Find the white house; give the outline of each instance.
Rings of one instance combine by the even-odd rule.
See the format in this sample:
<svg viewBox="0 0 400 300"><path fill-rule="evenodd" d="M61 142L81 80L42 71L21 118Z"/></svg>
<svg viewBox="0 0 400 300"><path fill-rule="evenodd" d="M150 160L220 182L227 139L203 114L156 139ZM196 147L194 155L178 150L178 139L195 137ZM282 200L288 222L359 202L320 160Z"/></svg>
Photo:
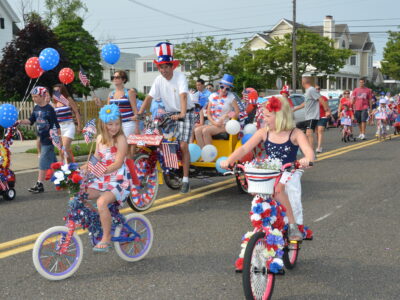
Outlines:
<svg viewBox="0 0 400 300"><path fill-rule="evenodd" d="M14 36L19 30L15 23L21 22L15 12L6 0L1 0L0 3L0 50L2 49L5 47L8 42L11 42ZM0 51L0 59L3 53Z"/></svg>
<svg viewBox="0 0 400 300"><path fill-rule="evenodd" d="M323 89L334 90L352 89L357 86L357 80L362 77L366 77L368 81L373 79L373 56L375 52L374 43L371 41L369 33L363 32L351 33L347 24L336 24L332 16L326 16L321 26L307 26L297 23L295 27L308 30L333 39L335 48L350 49L354 54L348 60L346 65L335 74L330 74L327 80L321 77L316 76L315 80ZM286 34L292 32L293 22L286 19L281 19L272 29L264 32L255 34L249 41L250 49L255 50L265 48L273 38L281 38ZM310 72L302 75L305 76L311 76Z"/></svg>

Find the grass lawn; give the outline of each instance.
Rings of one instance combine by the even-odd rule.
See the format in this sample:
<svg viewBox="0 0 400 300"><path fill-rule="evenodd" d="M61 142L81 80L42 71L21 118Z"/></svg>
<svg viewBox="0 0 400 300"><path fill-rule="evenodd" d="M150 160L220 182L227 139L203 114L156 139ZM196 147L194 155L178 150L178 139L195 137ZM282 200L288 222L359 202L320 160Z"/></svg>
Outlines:
<svg viewBox="0 0 400 300"><path fill-rule="evenodd" d="M73 155L75 156L79 156L88 155L90 150L91 144L94 144L93 147L92 152L94 152L95 148L95 143L94 142L92 143L86 144L83 140L82 143L76 144L72 144L71 149L72 147ZM33 148L26 150L26 153L32 153L37 154L37 148ZM57 155L59 154L59 150L55 148L55 151Z"/></svg>

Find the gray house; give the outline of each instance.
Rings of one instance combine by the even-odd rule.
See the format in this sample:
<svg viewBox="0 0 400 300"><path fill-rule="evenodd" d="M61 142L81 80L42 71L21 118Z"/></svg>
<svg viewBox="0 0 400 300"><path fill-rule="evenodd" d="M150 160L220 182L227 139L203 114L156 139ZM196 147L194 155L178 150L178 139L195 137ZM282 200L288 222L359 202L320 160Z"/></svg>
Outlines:
<svg viewBox="0 0 400 300"><path fill-rule="evenodd" d="M6 0L1 0L0 3L0 50L3 49L7 43L11 42L13 38L17 33L19 29L18 28L15 23L21 22L15 12ZM0 51L0 59L3 53Z"/></svg>

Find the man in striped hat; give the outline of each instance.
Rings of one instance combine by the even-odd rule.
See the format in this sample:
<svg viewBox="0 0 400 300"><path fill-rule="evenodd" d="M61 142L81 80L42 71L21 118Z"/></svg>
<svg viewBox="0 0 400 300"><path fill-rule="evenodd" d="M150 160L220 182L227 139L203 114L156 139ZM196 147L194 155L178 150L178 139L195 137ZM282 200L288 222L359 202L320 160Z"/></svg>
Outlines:
<svg viewBox="0 0 400 300"><path fill-rule="evenodd" d="M179 142L182 153L183 175L181 193L186 193L190 192L189 177L190 156L188 146L193 130L195 117L194 108L194 104L189 99L188 94L189 92L187 79L184 74L175 70L179 64L179 60L174 60L173 55L173 44L166 42L160 42L155 47L155 51L158 59L153 61L158 67L160 74L154 81L150 91L146 97L140 109L139 114L143 113L153 99L162 99L166 113L177 113L170 118L177 122L177 129L175 132L175 136Z"/></svg>

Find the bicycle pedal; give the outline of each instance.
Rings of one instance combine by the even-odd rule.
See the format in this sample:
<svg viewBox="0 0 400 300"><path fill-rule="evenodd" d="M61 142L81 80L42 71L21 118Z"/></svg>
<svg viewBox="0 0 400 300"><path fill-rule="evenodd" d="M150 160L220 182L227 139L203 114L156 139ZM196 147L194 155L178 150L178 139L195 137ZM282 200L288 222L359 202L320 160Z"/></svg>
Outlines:
<svg viewBox="0 0 400 300"><path fill-rule="evenodd" d="M268 271L268 273L282 276L285 275L285 271L286 270L282 269L277 273L275 273Z"/></svg>
<svg viewBox="0 0 400 300"><path fill-rule="evenodd" d="M305 238L302 240L309 240L309 241L313 240L313 237L309 237L311 238Z"/></svg>

